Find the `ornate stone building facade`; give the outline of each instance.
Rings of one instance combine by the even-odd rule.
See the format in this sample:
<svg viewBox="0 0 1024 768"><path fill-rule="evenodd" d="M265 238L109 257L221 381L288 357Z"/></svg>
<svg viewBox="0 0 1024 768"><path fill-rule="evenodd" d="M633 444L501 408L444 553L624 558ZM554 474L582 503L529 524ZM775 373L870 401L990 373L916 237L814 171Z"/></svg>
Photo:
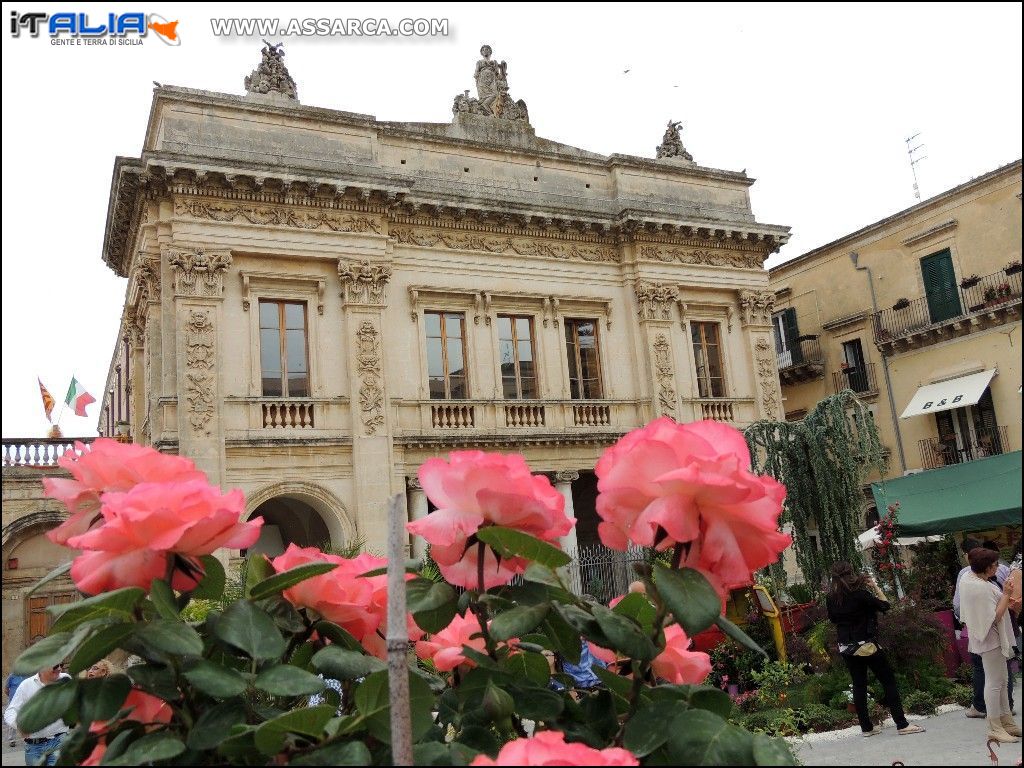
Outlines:
<svg viewBox="0 0 1024 768"><path fill-rule="evenodd" d="M549 472L580 518L580 539L595 542L593 465L602 450L626 432L662 414L684 421L713 417L739 425L781 414L764 259L787 240L788 228L757 223L751 210L746 174L701 167L682 146L678 123L670 123L655 159L592 153L535 136L524 101L509 97L508 68L483 47L474 75L478 96L456 96L451 123L398 123L300 104L279 48L270 46L241 96L158 86L141 156L116 160L103 254L106 265L128 280L126 308L103 404L100 432L129 431L133 440L192 457L214 482L246 491L250 514L264 514L270 533L256 547L273 551L289 543L345 545L359 538L372 550L384 551L386 499L405 489L412 516L428 514L427 501L414 479L425 458L464 448L522 452L536 470Z"/></svg>

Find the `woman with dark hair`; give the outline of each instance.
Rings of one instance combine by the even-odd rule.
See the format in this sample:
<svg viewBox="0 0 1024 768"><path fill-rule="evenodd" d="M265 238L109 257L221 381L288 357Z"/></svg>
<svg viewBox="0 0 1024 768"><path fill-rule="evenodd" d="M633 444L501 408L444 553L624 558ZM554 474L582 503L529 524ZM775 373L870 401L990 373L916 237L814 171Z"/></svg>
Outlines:
<svg viewBox="0 0 1024 768"><path fill-rule="evenodd" d="M1008 696L1008 677L1006 660L1013 656L1014 637L1008 610L1017 597L1013 579L1007 579L1002 590L988 580L994 577L999 566L998 553L979 546L967 554L972 572L964 577L961 587L961 617L969 632L969 652L981 656L985 675L985 699L989 738L1003 743L1017 743L1022 732L1013 719Z"/></svg>
<svg viewBox="0 0 1024 768"><path fill-rule="evenodd" d="M848 562L838 562L833 566L831 585L826 601L829 619L837 628L839 649L849 671L853 686L853 698L864 737L879 734L882 728L873 726L868 712L867 697L868 669L872 671L883 687L885 694L885 705L889 708L900 735L925 732L920 726L910 724L905 717L895 676L883 651L877 645L877 613L888 611L890 606L883 593L871 578L855 571Z"/></svg>

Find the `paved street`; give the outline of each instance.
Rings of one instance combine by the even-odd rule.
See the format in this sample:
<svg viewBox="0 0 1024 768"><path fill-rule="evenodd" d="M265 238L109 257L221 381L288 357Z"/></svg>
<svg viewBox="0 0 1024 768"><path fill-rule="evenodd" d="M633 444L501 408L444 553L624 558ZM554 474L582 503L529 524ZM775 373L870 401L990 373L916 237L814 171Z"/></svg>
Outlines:
<svg viewBox="0 0 1024 768"><path fill-rule="evenodd" d="M867 765L888 766L897 760L908 766L992 766L985 742L986 725L984 720L966 718L961 710L914 721L928 730L923 734L900 737L892 727L887 728L879 735L865 739L856 732L840 739L827 741L803 741L798 748L799 757L805 765L824 766L844 766ZM1022 743L1001 745L997 752L999 766L1016 765L1022 756ZM1021 685L1018 678L1015 694L1015 705L1019 714L1021 705Z"/></svg>

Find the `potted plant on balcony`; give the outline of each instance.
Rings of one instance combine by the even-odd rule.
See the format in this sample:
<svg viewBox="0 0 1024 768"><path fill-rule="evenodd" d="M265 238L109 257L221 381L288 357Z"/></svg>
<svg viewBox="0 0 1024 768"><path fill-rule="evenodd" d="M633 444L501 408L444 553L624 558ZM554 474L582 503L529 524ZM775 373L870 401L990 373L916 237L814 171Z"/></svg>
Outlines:
<svg viewBox="0 0 1024 768"><path fill-rule="evenodd" d="M960 283L960 287L965 290L973 287L979 283L981 279L978 275L974 274L964 278Z"/></svg>
<svg viewBox="0 0 1024 768"><path fill-rule="evenodd" d="M804 334L797 337L796 340L798 342L811 341L819 339L817 334Z"/></svg>
<svg viewBox="0 0 1024 768"><path fill-rule="evenodd" d="M878 340L884 342L890 341L892 338L892 332L888 329L883 328L878 330L877 335Z"/></svg>
<svg viewBox="0 0 1024 768"><path fill-rule="evenodd" d="M910 300L904 297L897 300L897 302L892 306L893 310L901 310L907 308L910 304Z"/></svg>
<svg viewBox="0 0 1024 768"><path fill-rule="evenodd" d="M1007 276L1015 274L1020 273L1022 269L1022 265L1020 261L1012 261L1004 268L1004 272Z"/></svg>
<svg viewBox="0 0 1024 768"><path fill-rule="evenodd" d="M1013 292L1012 288L1008 282L1004 282L997 287L998 293L1000 299L1005 300L1010 298Z"/></svg>

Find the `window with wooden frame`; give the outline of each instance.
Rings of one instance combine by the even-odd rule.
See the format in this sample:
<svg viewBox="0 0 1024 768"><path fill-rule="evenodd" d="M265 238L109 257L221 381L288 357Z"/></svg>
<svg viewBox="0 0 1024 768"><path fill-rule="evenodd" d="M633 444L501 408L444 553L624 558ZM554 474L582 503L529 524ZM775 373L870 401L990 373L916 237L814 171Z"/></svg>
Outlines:
<svg viewBox="0 0 1024 768"><path fill-rule="evenodd" d="M264 397L282 397L297 398L310 396L308 357L308 334L305 302L289 301L259 300L260 332L260 354L262 378L262 393Z"/></svg>
<svg viewBox="0 0 1024 768"><path fill-rule="evenodd" d="M720 338L720 324L716 322L690 322L699 398L726 397L726 392L724 370Z"/></svg>
<svg viewBox="0 0 1024 768"><path fill-rule="evenodd" d="M533 318L528 316L498 315L499 355L504 399L533 399L538 397L534 348Z"/></svg>
<svg viewBox="0 0 1024 768"><path fill-rule="evenodd" d="M431 399L466 399L468 395L468 381L465 356L465 319L463 313L436 311L426 311L424 315L426 341L429 394Z"/></svg>
<svg viewBox="0 0 1024 768"><path fill-rule="evenodd" d="M600 366L598 321L594 319L566 319L564 323L570 386L570 395L572 399L598 399L602 397L602 386Z"/></svg>

